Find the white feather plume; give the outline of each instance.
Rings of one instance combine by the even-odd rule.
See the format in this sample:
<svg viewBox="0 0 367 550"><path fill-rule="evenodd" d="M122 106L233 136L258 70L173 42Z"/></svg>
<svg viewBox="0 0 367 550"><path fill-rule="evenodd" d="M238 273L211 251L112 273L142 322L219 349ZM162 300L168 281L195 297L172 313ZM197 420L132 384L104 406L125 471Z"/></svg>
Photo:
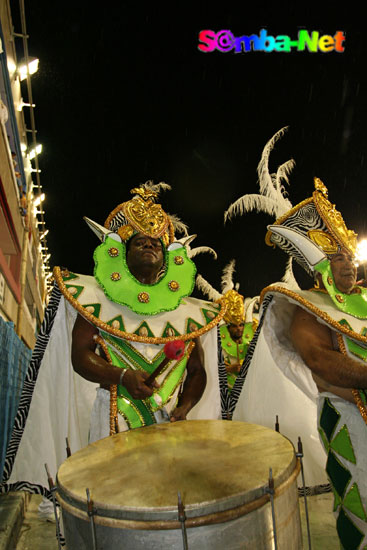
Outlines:
<svg viewBox="0 0 367 550"><path fill-rule="evenodd" d="M225 222L230 219L237 214L242 215L253 210L256 210L256 212L264 212L272 216L276 216L277 211L278 207L277 201L269 197L264 196L256 194L248 194L241 197L230 206L224 214L224 218Z"/></svg>
<svg viewBox="0 0 367 550"><path fill-rule="evenodd" d="M242 215L253 210L266 213L273 216L277 219L292 208L292 203L287 197L287 193L283 184L289 184L289 175L295 165L295 161L291 159L279 166L276 173L270 174L269 169L269 157L275 145L288 129L287 125L281 129L266 143L257 169L260 194L248 194L241 197L228 208L224 215L224 222L238 214ZM292 257L287 262L285 273L282 280L293 289L299 289L299 287L293 273L292 264Z"/></svg>
<svg viewBox="0 0 367 550"><path fill-rule="evenodd" d="M278 140L283 136L288 129L288 126L286 126L277 131L272 137L266 144L263 150L260 161L257 168L258 176L259 176L260 192L263 195L276 199L276 192L274 188L274 180L272 176L269 172L269 160L270 154Z"/></svg>
<svg viewBox="0 0 367 550"><path fill-rule="evenodd" d="M235 270L235 261L236 260L232 259L223 270L223 272L221 280L221 287L222 293L223 295L230 290L234 288L233 278L233 274Z"/></svg>
<svg viewBox="0 0 367 550"><path fill-rule="evenodd" d="M202 253L207 253L211 254L214 258L215 260L217 259L217 255L215 251L215 250L210 247L205 246L201 246L191 249L189 247L188 251L188 255L191 259L192 258Z"/></svg>
<svg viewBox="0 0 367 550"><path fill-rule="evenodd" d="M143 184L139 186L142 187L147 190L149 190L153 192L159 193L160 191L171 190L171 186L168 184L164 182L159 182L158 184L154 184L153 180L149 180Z"/></svg>
<svg viewBox="0 0 367 550"><path fill-rule="evenodd" d="M237 214L243 215L250 211L264 212L276 218L276 219L292 208L292 204L286 197L287 194L283 183L288 183L288 177L295 164L294 160L290 160L281 165L278 169L276 173L270 174L269 169L269 160L270 154L276 143L285 133L288 127L285 127L280 130L268 141L263 150L261 158L257 169L260 194L248 194L243 196L233 203L227 210L224 215L225 222L233 216Z"/></svg>
<svg viewBox="0 0 367 550"><path fill-rule="evenodd" d="M188 237L188 226L176 215L172 214L168 214L169 217L173 225L174 229L174 231L184 235Z"/></svg>
<svg viewBox="0 0 367 550"><path fill-rule="evenodd" d="M214 301L215 301L219 300L222 296L218 291L214 289L214 287L199 274L198 274L196 278L196 284L197 288L207 296L208 296L209 300Z"/></svg>

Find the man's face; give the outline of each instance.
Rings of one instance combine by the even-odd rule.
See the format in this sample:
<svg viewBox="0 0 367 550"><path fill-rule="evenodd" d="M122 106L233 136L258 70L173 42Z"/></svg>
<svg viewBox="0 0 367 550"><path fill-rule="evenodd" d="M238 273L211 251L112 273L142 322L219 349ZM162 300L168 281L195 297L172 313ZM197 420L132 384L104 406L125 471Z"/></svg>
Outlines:
<svg viewBox="0 0 367 550"><path fill-rule="evenodd" d="M158 271L163 266L164 258L161 241L144 235L140 233L131 238L128 249L127 256L127 262L129 269L135 271L141 269L146 269L150 267L153 271Z"/></svg>
<svg viewBox="0 0 367 550"><path fill-rule="evenodd" d="M244 324L243 322L237 325L233 324L229 324L228 327L229 332L231 337L233 340L237 340L241 339L243 334L244 328Z"/></svg>
<svg viewBox="0 0 367 550"><path fill-rule="evenodd" d="M356 283L357 271L355 264L354 264L352 256L345 251L341 251L340 253L334 255L330 261L331 269L333 274L336 287L342 292L347 294L350 293Z"/></svg>

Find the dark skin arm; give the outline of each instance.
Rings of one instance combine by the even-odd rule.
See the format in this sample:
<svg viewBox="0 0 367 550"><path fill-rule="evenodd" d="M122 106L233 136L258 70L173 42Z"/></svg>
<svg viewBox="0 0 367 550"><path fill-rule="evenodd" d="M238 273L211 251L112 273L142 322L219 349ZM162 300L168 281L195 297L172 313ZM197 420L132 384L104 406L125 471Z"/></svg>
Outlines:
<svg viewBox="0 0 367 550"><path fill-rule="evenodd" d="M78 314L72 333L72 362L74 370L84 378L90 381L99 383L103 386L108 386L112 384L118 384L120 379L121 369L112 365L100 356L95 353L96 345L94 338L98 333L97 329ZM136 399L144 399L152 395L153 391L151 387L147 386L144 382L148 377L148 373L127 369L123 379L123 384L129 392L132 397Z"/></svg>
<svg viewBox="0 0 367 550"><path fill-rule="evenodd" d="M179 399L177 407L172 411L170 420L172 422L180 420L185 420L188 413L196 404L200 399L206 387L206 372L204 366L204 352L199 338L194 340L196 344L191 354L186 366L187 374L184 384L182 393Z"/></svg>
<svg viewBox="0 0 367 550"><path fill-rule="evenodd" d="M362 389L367 387L367 370L365 366L347 356L333 349L332 337L330 329L326 326L318 322L315 316L308 312L298 307L295 312L291 327L291 339L295 348L311 371L316 384L317 384L319 391L328 391L345 399L354 403L351 388L360 388Z"/></svg>

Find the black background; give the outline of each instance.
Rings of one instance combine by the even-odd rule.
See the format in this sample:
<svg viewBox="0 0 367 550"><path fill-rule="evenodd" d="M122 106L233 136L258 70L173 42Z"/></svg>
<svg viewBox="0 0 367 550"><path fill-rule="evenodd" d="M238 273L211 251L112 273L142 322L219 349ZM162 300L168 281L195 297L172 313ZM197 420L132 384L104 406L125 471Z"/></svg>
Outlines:
<svg viewBox="0 0 367 550"><path fill-rule="evenodd" d="M200 3L190 10L181 4L114 2L99 3L95 8L88 2L63 2L27 1L25 6L30 55L40 57L40 69L32 78L38 140L44 145L39 159L42 185L46 196L44 205L51 265L64 265L77 272L91 273L93 268L92 252L98 242L81 218L85 215L102 224L110 211L118 204L130 198L129 189L149 179L170 183L172 190L161 195L161 202L167 212L178 214L189 226L190 233L198 233L195 245L213 246L219 257L216 263L210 256L199 256L196 263L200 272L219 290L221 270L230 259L235 258L238 266L235 278L245 296L257 295L264 286L282 278L286 259L282 252L268 247L264 244L265 226L273 221L268 215L252 213L223 225L223 213L241 194L258 192L256 168L265 143L281 127L289 125L289 130L269 158L271 171L290 158L295 158L296 166L290 178L289 197L294 205L312 194L314 176L320 177L328 187L330 200L341 210L348 226L367 237L365 217L366 187L366 41L364 29L346 22L343 15L332 7L321 22L319 8L306 8L301 12L285 4L271 9L244 4L241 9L223 6L215 12L211 4ZM201 29L229 29L237 36L259 33L265 27L270 35L288 35L295 39L300 29L334 35L337 30L345 31L345 53L302 52L280 53L201 53L198 49L198 35ZM11 2L15 31L20 32L17 2ZM362 13L353 11L353 23L363 23ZM308 278L296 270L302 286L309 286Z"/></svg>

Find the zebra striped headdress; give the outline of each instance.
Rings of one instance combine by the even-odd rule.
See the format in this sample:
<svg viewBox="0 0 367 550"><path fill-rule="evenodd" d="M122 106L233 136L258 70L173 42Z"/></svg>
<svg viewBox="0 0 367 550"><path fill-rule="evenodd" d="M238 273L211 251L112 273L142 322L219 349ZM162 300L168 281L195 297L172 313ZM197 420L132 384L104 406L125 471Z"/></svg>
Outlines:
<svg viewBox="0 0 367 550"><path fill-rule="evenodd" d="M304 200L282 216L270 227L264 239L269 246L278 246L293 257L311 274L313 273L313 265L300 247L295 243L294 239L276 233L277 226L291 229L295 235L301 235L306 243L311 241L312 245L316 245L321 252L330 259L335 254L344 249L354 256L356 247L356 234L352 231L347 229L341 215L328 200L328 190L319 178L314 178L315 190L310 198Z"/></svg>

